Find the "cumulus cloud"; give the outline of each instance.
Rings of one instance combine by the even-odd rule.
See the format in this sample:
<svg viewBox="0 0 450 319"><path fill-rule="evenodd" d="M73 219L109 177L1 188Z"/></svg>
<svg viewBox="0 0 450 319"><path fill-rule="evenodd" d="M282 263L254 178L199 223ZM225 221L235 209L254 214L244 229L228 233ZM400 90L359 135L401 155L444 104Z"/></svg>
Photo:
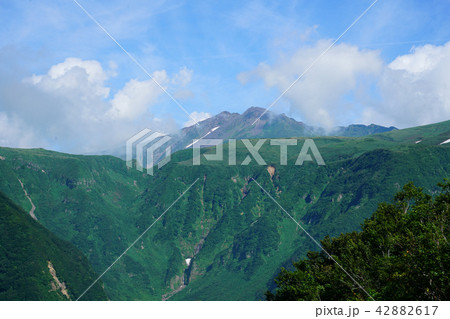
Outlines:
<svg viewBox="0 0 450 319"><path fill-rule="evenodd" d="M160 113L156 119L154 109L164 92L151 80L140 81L136 79L129 80L124 86L111 96L111 89L107 84L115 72L114 64L110 64L110 70L105 70L99 62L94 60L83 60L76 58L68 58L64 62L51 66L47 73L28 77L21 81L12 82L1 79L0 84L0 145L20 147L47 147L67 152L84 153L107 150L116 147L143 127L168 132L176 129L175 121ZM189 84L192 71L184 68L178 73L170 77L165 70L156 71L152 75L164 88L177 90Z"/></svg>
<svg viewBox="0 0 450 319"><path fill-rule="evenodd" d="M80 91L94 95L106 97L109 95L109 88L104 87L104 82L108 79L108 75L103 69L100 63L94 60L83 60L76 58L68 58L63 62L55 65L51 67L46 75L34 75L28 80L33 84L38 86L50 92L66 94L67 90L76 91L74 90ZM81 83L81 79L86 81L82 82Z"/></svg>
<svg viewBox="0 0 450 319"><path fill-rule="evenodd" d="M441 46L427 45L413 48L409 54L399 56L390 63L385 63L381 58L378 51L360 49L355 45L341 44L334 47L315 64L312 69L284 95L292 111L299 113L308 123L329 128L335 125L352 124L347 121L388 125L394 125L401 128L410 126L427 124L446 120L450 118L450 42ZM330 43L329 41L319 41L315 46L302 48L289 57L282 57L279 62L273 65L262 63L255 69L249 72L239 74L238 78L243 84L255 79L262 79L268 88L276 87L281 94L295 80Z"/></svg>
<svg viewBox="0 0 450 319"><path fill-rule="evenodd" d="M307 122L329 128L336 124L334 119L338 116L342 116L340 106L344 95L357 88L359 79L364 76L375 76L381 72L383 63L377 51L360 50L358 47L346 44L340 44L332 48L316 65L286 93L285 97L290 103L291 108L300 112ZM279 63L273 66L262 63L253 71L239 75L238 79L245 83L255 77L263 79L267 87L276 87L282 93L296 78L330 45L330 41L323 40L318 42L315 46L301 48L290 57L281 59Z"/></svg>
<svg viewBox="0 0 450 319"><path fill-rule="evenodd" d="M191 126L195 124L194 120L198 122L205 120L213 116L209 113L205 112L195 112L195 111L190 114L190 119L186 122L184 123L183 127L187 127Z"/></svg>
<svg viewBox="0 0 450 319"><path fill-rule="evenodd" d="M111 101L111 108L108 112L109 116L115 119L125 118L128 119L132 119L145 113L150 105L152 105L156 102L158 97L164 93L161 89L154 81L150 79L146 81L138 81L133 79L126 83L123 89L116 93ZM166 89L169 79L165 71L157 71L152 76L160 85Z"/></svg>
<svg viewBox="0 0 450 319"><path fill-rule="evenodd" d="M381 101L365 110L363 116L365 122L370 120L397 126L404 127L427 124L450 119L450 42L441 46L427 45L413 48L409 54L400 56L386 66L379 82L379 88L381 96Z"/></svg>

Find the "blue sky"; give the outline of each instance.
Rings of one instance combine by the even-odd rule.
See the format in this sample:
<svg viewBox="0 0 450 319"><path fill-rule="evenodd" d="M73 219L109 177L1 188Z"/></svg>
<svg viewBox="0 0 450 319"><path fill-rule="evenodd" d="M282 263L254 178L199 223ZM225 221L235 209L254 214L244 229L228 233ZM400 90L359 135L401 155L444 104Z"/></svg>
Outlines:
<svg viewBox="0 0 450 319"><path fill-rule="evenodd" d="M241 113L251 106L268 107L299 74L371 4L373 0L329 1L77 1L134 56L155 79L197 120L224 110ZM144 127L172 131L185 125L190 119L174 102L150 81L145 73L71 0L45 1L0 1L1 20L0 36L0 146L43 147L72 152L90 152L111 147ZM329 127L354 123L389 125L405 127L442 121L450 118L449 74L450 70L450 1L379 0L340 40L271 110L276 113L283 112L308 124Z"/></svg>

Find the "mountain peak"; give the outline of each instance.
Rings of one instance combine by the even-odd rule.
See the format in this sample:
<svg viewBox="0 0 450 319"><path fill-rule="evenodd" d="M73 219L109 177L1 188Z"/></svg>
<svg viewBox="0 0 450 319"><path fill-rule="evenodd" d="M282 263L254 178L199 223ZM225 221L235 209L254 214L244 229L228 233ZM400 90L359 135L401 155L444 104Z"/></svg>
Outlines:
<svg viewBox="0 0 450 319"><path fill-rule="evenodd" d="M253 106L249 108L246 111L240 115L246 122L252 122L251 125L256 119L260 118L263 121L268 120L269 117L271 113L269 113L266 109L259 107Z"/></svg>
<svg viewBox="0 0 450 319"><path fill-rule="evenodd" d="M267 109L261 108L263 107L252 106L249 108L243 113L241 114L243 115L247 113L262 113Z"/></svg>
<svg viewBox="0 0 450 319"><path fill-rule="evenodd" d="M267 110L261 107L253 106L249 108L243 113L242 112L242 116L255 115L259 116L265 112Z"/></svg>

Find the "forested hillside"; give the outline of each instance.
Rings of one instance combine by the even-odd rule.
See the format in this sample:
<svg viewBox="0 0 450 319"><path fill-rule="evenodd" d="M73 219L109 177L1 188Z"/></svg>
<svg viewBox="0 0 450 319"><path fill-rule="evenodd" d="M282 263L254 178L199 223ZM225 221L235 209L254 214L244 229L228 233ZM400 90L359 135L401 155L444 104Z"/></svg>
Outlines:
<svg viewBox="0 0 450 319"><path fill-rule="evenodd" d="M450 121L423 127L395 131L358 138L324 137L313 139L327 165L319 166L315 161L294 165L305 139L294 138L298 146L290 146L286 165L281 165L279 148L266 141L259 152L266 163L258 166L253 158L248 165L241 165L249 152L241 141L237 142L237 165L228 165L228 144L224 144L224 160L207 162L203 156L199 166L193 166L191 149L174 153L170 162L152 176L127 167L122 160L108 156L78 156L40 150L24 150L0 148L0 190L26 210L30 210L30 203L25 194L25 189L36 207L35 214L39 222L59 237L72 243L84 253L97 273L101 273L197 179L193 186L139 241L102 279L108 296L113 300L263 300L265 292L274 288L273 281L282 266L286 267L316 248L312 242L255 182L259 184L317 239L360 229L360 225L376 210L378 203L389 200L407 182L412 181L428 194L434 194L440 189L435 185L450 173L450 144L439 145L450 137ZM201 153L215 153L215 149L205 148Z"/></svg>
<svg viewBox="0 0 450 319"><path fill-rule="evenodd" d="M75 300L97 277L85 256L71 244L58 238L34 220L22 209L0 192L0 300ZM106 295L102 288L101 280L85 295L88 300L107 300Z"/></svg>

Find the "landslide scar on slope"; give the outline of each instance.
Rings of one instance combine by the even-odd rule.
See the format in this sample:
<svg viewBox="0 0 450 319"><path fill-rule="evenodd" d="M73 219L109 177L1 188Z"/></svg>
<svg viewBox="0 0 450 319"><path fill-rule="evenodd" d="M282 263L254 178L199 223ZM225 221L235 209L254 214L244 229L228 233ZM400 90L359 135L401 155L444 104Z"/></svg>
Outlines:
<svg viewBox="0 0 450 319"><path fill-rule="evenodd" d="M269 166L268 165L267 170L271 177L271 179L273 178L275 171L275 167L273 166Z"/></svg>
<svg viewBox="0 0 450 319"><path fill-rule="evenodd" d="M51 261L48 261L48 265L49 271L54 281L51 282L52 287L51 291L53 291L60 290L63 295L69 300L71 300L70 295L69 297L68 291L64 282L62 283L61 283L56 275L56 272Z"/></svg>
<svg viewBox="0 0 450 319"><path fill-rule="evenodd" d="M32 206L30 212L29 210L29 215L35 220L37 221L37 219L34 213L36 207L32 201L30 197L25 189L24 185L20 179L18 179L19 182L22 188L25 195L29 201L31 205Z"/></svg>

